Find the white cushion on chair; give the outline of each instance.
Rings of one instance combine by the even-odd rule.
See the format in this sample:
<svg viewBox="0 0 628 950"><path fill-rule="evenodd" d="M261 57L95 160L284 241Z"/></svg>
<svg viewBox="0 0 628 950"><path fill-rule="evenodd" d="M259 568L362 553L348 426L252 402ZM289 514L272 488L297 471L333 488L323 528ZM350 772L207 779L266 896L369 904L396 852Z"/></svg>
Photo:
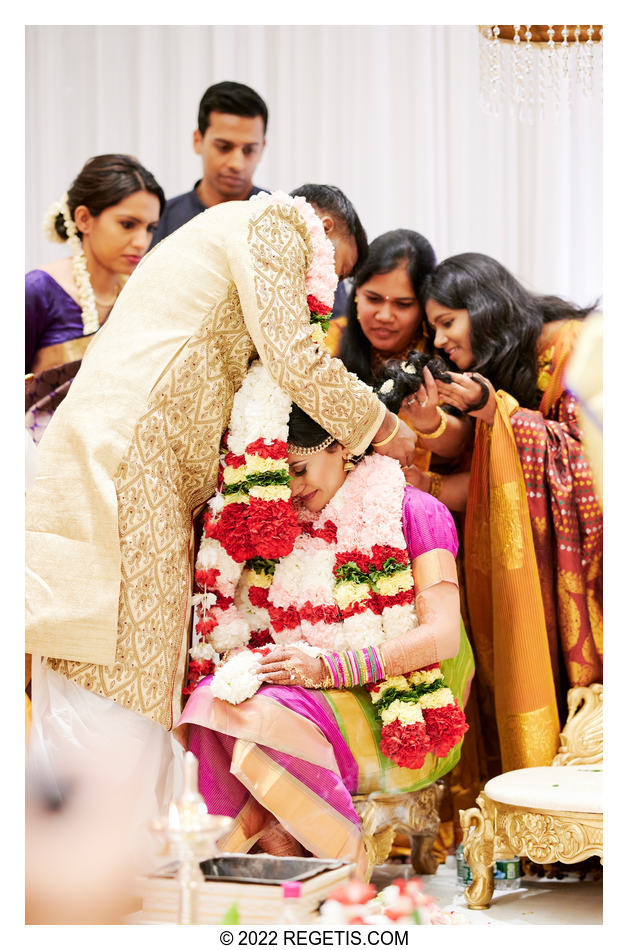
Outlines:
<svg viewBox="0 0 628 950"><path fill-rule="evenodd" d="M592 766L562 766L558 767L534 767L507 772L488 781L485 786L484 792L492 801L539 810L556 811L567 811L600 814L603 810L602 799L603 771Z"/></svg>

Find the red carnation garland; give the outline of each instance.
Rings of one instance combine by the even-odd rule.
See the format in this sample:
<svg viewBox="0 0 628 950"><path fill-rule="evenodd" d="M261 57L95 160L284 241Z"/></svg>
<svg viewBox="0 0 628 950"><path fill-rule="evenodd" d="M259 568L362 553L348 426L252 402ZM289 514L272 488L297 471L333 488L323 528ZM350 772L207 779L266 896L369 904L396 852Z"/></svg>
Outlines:
<svg viewBox="0 0 628 950"><path fill-rule="evenodd" d="M464 714L457 702L448 706L437 708L424 708L423 713L426 731L431 743L431 752L438 757L446 757L452 748L460 742L469 727Z"/></svg>
<svg viewBox="0 0 628 950"><path fill-rule="evenodd" d="M318 316L329 317L332 311L329 306L322 303L314 296L310 294L307 297L307 302L310 313Z"/></svg>
<svg viewBox="0 0 628 950"><path fill-rule="evenodd" d="M263 438L259 438L247 446L246 451L247 455L256 455L262 458L268 458L274 460L284 460L287 456L287 444L285 441L275 440L267 444ZM225 459L226 465L230 463ZM247 460L243 457L243 463Z"/></svg>
<svg viewBox="0 0 628 950"><path fill-rule="evenodd" d="M265 629L252 632L248 644L249 649L253 650L264 646L268 644L271 646L275 644L269 629Z"/></svg>
<svg viewBox="0 0 628 950"><path fill-rule="evenodd" d="M195 689L200 681L206 677L213 674L215 670L215 665L213 660L204 660L200 661L191 659L188 665L188 675L186 685L182 691L183 695L190 695Z"/></svg>
<svg viewBox="0 0 628 950"><path fill-rule="evenodd" d="M417 769L421 768L427 755L432 749L432 743L427 731L425 723L418 722L404 727L398 719L387 725L382 726L380 745L381 752L402 768Z"/></svg>
<svg viewBox="0 0 628 950"><path fill-rule="evenodd" d="M241 562L254 558L272 559L282 557L290 553L300 532L297 515L290 501L268 501L251 497L248 504L241 502L234 502L225 506L218 519L213 519L209 512L204 516L205 536L217 540L234 561Z"/></svg>
<svg viewBox="0 0 628 950"><path fill-rule="evenodd" d="M204 541L215 541L232 561L232 568L237 571L236 565L250 562L250 566L265 560L271 566L280 558L290 553L300 532L297 514L290 501L281 496L287 475L287 442L281 439L267 440L260 437L247 444L244 454L227 451L221 459L219 483L225 490L225 505L216 517L209 509L204 516ZM196 628L198 643L191 651L192 658L188 670L187 695L204 675L208 675L210 661L199 659L203 652L202 643L211 644L211 634L220 623L245 624L235 607L232 587L221 578L221 570L217 567L198 567L195 572L196 594L199 618ZM250 632L242 644L256 650L274 642L270 628ZM259 588L258 606L267 607L267 590ZM233 642L237 642L239 635L236 628ZM272 492L278 492L281 497L272 497ZM282 617L280 623L293 619Z"/></svg>
<svg viewBox="0 0 628 950"><path fill-rule="evenodd" d="M436 663L415 672L389 678L367 687L378 719L382 721L380 748L384 754L401 767L417 769L422 767L428 753L444 758L460 743L468 728L465 715L450 689L446 687L440 665Z"/></svg>

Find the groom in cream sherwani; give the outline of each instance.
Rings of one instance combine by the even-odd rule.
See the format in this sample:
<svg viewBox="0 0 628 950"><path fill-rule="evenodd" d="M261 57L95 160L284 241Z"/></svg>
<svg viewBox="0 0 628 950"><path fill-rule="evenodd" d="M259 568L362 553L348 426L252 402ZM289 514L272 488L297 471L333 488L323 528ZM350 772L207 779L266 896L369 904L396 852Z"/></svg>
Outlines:
<svg viewBox="0 0 628 950"><path fill-rule="evenodd" d="M193 519L216 489L220 441L228 423L233 397L251 360L258 354L274 381L302 408L356 455L391 433L396 421L368 387L311 339L305 282L313 251L305 220L291 203L254 201L223 203L199 215L155 247L132 275L107 321L88 348L80 372L41 440L38 476L27 498L27 651L48 659L34 664L32 748L48 746L58 709L66 710L66 730L87 744L94 731L110 729L115 716L119 738L135 732L145 749L156 743L155 766L163 762L164 740L179 716L187 656L193 571ZM342 192L326 185L298 189L313 205L334 248L336 273L343 278L352 273L366 239L356 214ZM381 450L407 464L413 456L415 436L402 422L398 434Z"/></svg>

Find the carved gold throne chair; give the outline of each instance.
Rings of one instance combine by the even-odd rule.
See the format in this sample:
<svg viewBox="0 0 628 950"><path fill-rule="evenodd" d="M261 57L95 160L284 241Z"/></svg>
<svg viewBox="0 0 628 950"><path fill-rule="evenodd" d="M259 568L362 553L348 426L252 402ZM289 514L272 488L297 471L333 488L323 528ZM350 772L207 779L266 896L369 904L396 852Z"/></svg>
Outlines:
<svg viewBox="0 0 628 950"><path fill-rule="evenodd" d="M439 832L440 824L439 808L444 788L443 780L439 780L418 791L400 794L385 794L375 793L353 796L353 804L360 818L368 859L367 880L371 876L374 866L385 862L391 851L396 834L400 832L411 836L411 862L416 874L434 874L438 866L438 861L432 852L432 847Z"/></svg>
<svg viewBox="0 0 628 950"><path fill-rule="evenodd" d="M603 688L599 683L588 687L575 687L568 692L568 717L560 737L560 748L550 767L526 768L505 773L490 780L477 798L477 806L460 812L465 857L474 880L464 891L470 909L485 909L490 905L493 892L493 867L496 860L506 860L517 855L543 865L559 861L570 865L596 855L603 859L603 823L602 794L603 772Z"/></svg>

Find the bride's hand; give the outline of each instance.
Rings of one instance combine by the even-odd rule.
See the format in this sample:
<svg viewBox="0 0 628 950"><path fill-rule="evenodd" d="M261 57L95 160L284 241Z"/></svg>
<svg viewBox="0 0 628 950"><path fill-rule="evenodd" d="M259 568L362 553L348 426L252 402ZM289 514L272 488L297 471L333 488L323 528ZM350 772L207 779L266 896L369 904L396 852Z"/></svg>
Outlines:
<svg viewBox="0 0 628 950"><path fill-rule="evenodd" d="M275 685L296 685L308 688L320 688L326 677L326 669L320 657L313 657L296 647L290 646L275 646L266 656L260 657L259 670L262 681Z"/></svg>

